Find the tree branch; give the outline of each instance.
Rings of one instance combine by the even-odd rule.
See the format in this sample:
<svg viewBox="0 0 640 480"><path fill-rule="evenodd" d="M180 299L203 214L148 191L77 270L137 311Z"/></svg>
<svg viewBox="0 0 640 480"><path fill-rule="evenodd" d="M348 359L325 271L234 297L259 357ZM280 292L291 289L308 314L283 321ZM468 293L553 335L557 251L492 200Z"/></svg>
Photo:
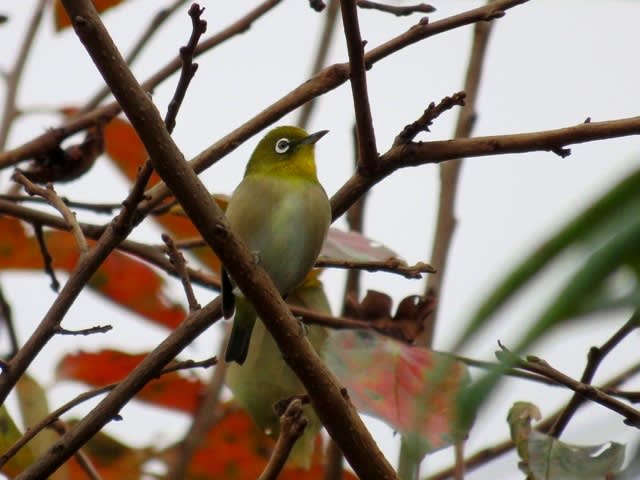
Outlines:
<svg viewBox="0 0 640 480"><path fill-rule="evenodd" d="M580 382L584 384L591 384L593 378L602 360L625 338L633 331L640 327L640 310L637 310L623 326L619 329L600 347L592 347L589 351L587 364L583 372ZM550 430L549 435L555 437L559 437L578 408L585 400L584 396L576 392Z"/></svg>
<svg viewBox="0 0 640 480"><path fill-rule="evenodd" d="M344 30L346 39L350 69L350 80L354 105L358 146L358 168L366 172L374 168L377 161L378 156L367 88L364 55L364 44L361 37L358 20L356 4L355 0L340 0Z"/></svg>
<svg viewBox="0 0 640 480"><path fill-rule="evenodd" d="M48 0L38 0L22 42L18 50L14 66L6 75L6 85L4 105L0 119L0 151L4 151L11 127L17 113L16 102L18 89L20 81L28 56L30 52Z"/></svg>
<svg viewBox="0 0 640 480"><path fill-rule="evenodd" d="M112 41L93 6L89 0L62 0L76 32L142 140L153 162L155 169L171 189L189 217L222 261L240 288L254 305L258 314L276 341L287 363L301 380L308 392L315 410L332 437L336 439L356 472L363 478L395 479L395 473L383 456L352 405L344 397L341 388L305 338L299 336L299 327L266 272L254 263L252 254L230 230L224 216L168 134L158 113L143 89L137 83ZM91 436L98 431L127 399L123 396L114 398L128 387L135 391L143 386L143 377L131 374L122 384L121 390L117 388L74 428L50 449L48 453L25 470L18 478L22 480L41 478L51 473ZM185 321L133 371L137 372L145 367L156 373L175 351L163 349L170 340L182 340L187 336L184 331L185 325L191 325L194 321ZM200 319L206 308L189 316Z"/></svg>

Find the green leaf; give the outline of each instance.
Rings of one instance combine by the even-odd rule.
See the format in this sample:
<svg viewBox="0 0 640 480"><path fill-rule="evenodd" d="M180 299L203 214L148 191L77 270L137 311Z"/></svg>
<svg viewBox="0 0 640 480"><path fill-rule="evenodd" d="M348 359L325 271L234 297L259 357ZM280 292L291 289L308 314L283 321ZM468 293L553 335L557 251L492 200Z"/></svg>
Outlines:
<svg viewBox="0 0 640 480"><path fill-rule="evenodd" d="M522 461L520 467L528 476L532 480L602 480L609 474L619 471L624 460L625 452L625 446L614 442L593 446L580 446L568 444L548 435L532 430L530 421L540 419L540 412L536 406L527 402L516 402L510 410L507 419L510 425L511 437L516 445L518 453Z"/></svg>
<svg viewBox="0 0 640 480"><path fill-rule="evenodd" d="M640 208L640 169L630 174L542 244L504 278L474 313L466 329L457 343L459 348L473 337L481 329L489 326L491 317L516 294L562 253L572 247L592 247L595 240L601 242L603 238L610 238L623 231L631 220L637 221ZM620 247L627 247L622 259L616 249L619 245L613 244L602 255L619 256L619 263L626 261L632 264L634 256L637 260L640 245L630 249L628 244ZM582 280L573 290L577 295L586 291L593 292L595 287L593 278ZM540 328L546 328L548 323L553 323L554 312L547 312L546 320L535 327L535 332L530 332L529 341L537 338ZM566 306L557 301L552 308L557 313L568 313ZM606 269L610 274L616 265L611 265ZM588 275L595 270L587 270Z"/></svg>

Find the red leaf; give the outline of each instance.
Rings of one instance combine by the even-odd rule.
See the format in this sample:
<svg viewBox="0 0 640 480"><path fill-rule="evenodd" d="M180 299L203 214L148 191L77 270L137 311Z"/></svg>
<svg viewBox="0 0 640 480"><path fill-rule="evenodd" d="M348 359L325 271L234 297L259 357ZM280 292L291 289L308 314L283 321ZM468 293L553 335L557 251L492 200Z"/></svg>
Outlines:
<svg viewBox="0 0 640 480"><path fill-rule="evenodd" d="M137 354L129 354L124 352L112 350L104 350L94 353L80 351L76 353L65 355L58 364L56 368L56 379L61 380L73 380L88 384L94 387L99 387L120 381L124 378L146 357L147 353ZM192 376L186 378L175 371L164 375L146 385L139 393L136 399L167 408L191 413L195 412L201 396L204 392L205 386L200 380Z"/></svg>
<svg viewBox="0 0 640 480"><path fill-rule="evenodd" d="M394 251L356 232L348 232L339 230L331 227L322 248L321 255L332 259L336 259L348 261L378 261L383 262L388 260L397 258L398 256Z"/></svg>
<svg viewBox="0 0 640 480"><path fill-rule="evenodd" d="M376 335L350 331L334 331L327 341L324 356L328 365L347 389L354 405L363 412L377 417L404 434L416 434L422 439L428 452L444 447L465 436L466 432L456 430L456 394L468 380L466 367L461 363L453 361L448 357L423 348L413 347L394 340Z"/></svg>
<svg viewBox="0 0 640 480"><path fill-rule="evenodd" d="M179 324L185 316L184 307L170 301L163 291L165 280L147 265L127 255L114 251L105 261L91 280L90 287L115 302L155 322L171 328ZM43 270L43 260L35 237L28 235L20 220L8 217L0 217L0 270L14 269L21 270ZM46 245L53 259L53 268L70 272L76 266L79 256L78 248L71 234L63 231L46 231L44 236ZM93 246L95 242L89 240L89 245Z"/></svg>

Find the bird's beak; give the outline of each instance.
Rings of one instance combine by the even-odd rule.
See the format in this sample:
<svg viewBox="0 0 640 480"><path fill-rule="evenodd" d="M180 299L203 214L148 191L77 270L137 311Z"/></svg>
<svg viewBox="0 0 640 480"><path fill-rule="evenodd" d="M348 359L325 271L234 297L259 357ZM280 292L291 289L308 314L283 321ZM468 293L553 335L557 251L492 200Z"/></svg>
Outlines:
<svg viewBox="0 0 640 480"><path fill-rule="evenodd" d="M302 139L298 142L297 141L298 145L310 144L314 144L330 131L328 130L322 130L317 132L316 132Z"/></svg>

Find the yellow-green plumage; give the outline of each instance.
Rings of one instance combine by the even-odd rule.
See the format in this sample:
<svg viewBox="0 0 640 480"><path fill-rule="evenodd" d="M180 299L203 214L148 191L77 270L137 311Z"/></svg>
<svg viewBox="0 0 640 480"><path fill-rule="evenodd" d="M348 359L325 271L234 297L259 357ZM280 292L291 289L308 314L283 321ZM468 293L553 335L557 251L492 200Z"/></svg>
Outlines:
<svg viewBox="0 0 640 480"><path fill-rule="evenodd" d="M331 220L331 213L328 198L317 178L314 155L314 144L326 131L311 135L298 127L280 127L271 131L259 142L248 163L244 178L232 195L226 212L233 231L241 237L255 254L259 263L270 276L280 293L287 294L300 284L312 267L319 253ZM256 318L255 310L242 295L236 295L237 308L230 340L225 357L227 362L243 363L247 354L252 331ZM222 292L227 306L229 292Z"/></svg>

